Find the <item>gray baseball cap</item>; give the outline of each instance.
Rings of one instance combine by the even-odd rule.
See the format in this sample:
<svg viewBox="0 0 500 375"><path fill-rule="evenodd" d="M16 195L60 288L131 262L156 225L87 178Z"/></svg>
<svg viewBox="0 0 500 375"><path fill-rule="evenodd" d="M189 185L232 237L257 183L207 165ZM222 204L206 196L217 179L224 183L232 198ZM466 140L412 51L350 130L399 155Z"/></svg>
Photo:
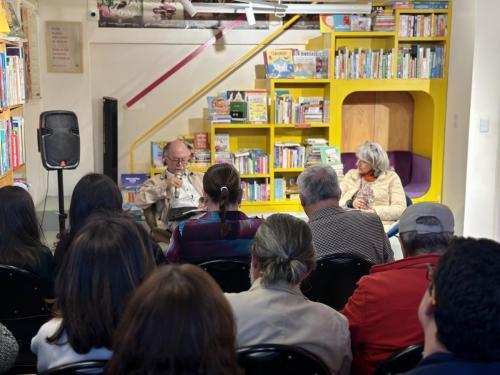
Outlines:
<svg viewBox="0 0 500 375"><path fill-rule="evenodd" d="M452 211L447 206L438 203L424 202L421 203L417 203L406 208L400 219L399 226L399 233L412 232L416 232L420 234L448 232L454 233L454 217ZM419 219L424 218L425 217L432 217L438 220L439 223L434 225L421 223Z"/></svg>

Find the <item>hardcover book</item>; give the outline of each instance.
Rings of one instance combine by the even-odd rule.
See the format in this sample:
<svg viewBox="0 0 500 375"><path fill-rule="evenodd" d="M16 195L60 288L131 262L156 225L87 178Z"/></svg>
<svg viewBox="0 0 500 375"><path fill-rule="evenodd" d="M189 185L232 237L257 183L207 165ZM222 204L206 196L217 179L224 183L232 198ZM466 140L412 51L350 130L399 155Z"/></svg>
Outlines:
<svg viewBox="0 0 500 375"><path fill-rule="evenodd" d="M194 134L194 149L197 150L204 150L209 149L209 146L208 133L204 132L197 132L195 133Z"/></svg>
<svg viewBox="0 0 500 375"><path fill-rule="evenodd" d="M293 59L294 49L279 49L275 50L268 50L264 52L265 65L266 69L266 78L293 78L294 74Z"/></svg>
<svg viewBox="0 0 500 375"><path fill-rule="evenodd" d="M268 121L267 91L263 90L250 90L246 92L247 110L248 118L248 122L252 124L266 124Z"/></svg>
<svg viewBox="0 0 500 375"><path fill-rule="evenodd" d="M229 152L230 150L230 137L228 133L216 133L214 136L214 141L215 151L218 152Z"/></svg>

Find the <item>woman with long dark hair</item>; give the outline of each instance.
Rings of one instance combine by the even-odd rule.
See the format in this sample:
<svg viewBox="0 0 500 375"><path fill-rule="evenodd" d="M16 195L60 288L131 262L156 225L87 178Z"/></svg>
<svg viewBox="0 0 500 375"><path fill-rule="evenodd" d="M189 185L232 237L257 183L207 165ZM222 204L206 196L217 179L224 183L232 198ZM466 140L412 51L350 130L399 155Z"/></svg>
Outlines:
<svg viewBox="0 0 500 375"><path fill-rule="evenodd" d="M231 164L215 164L208 169L203 178L203 198L208 212L197 218L179 223L174 231L167 254L167 259L171 262L182 262L199 263L206 260L224 258L244 258L249 259L249 250L254 236L262 220L258 218L249 218L242 212L238 210L242 197L241 181L237 170Z"/></svg>
<svg viewBox="0 0 500 375"><path fill-rule="evenodd" d="M113 346L112 336L133 291L153 270L155 266L152 254L148 248L147 233L144 228L133 221L133 219L122 214L95 214L89 218L87 223L74 238L61 266L64 272L59 272L55 285L55 318L44 324L32 341L31 349L37 356L37 370L42 371L60 365L85 360L110 359Z"/></svg>
<svg viewBox="0 0 500 375"><path fill-rule="evenodd" d="M236 356L235 325L231 309L220 288L210 276L198 267L188 264L184 265L170 265L162 267L153 274L137 289L129 303L115 335L115 344L113 356L107 369L109 374L222 375L235 375L239 373Z"/></svg>
<svg viewBox="0 0 500 375"><path fill-rule="evenodd" d="M117 213L122 212L122 207L123 201L120 190L115 182L106 175L95 173L89 173L80 179L74 189L72 194L69 212L69 230L63 234L54 252L55 270L57 275L66 253L78 231L84 226L89 216L97 212L105 211ZM155 243L151 246L158 264L164 262L164 256L158 245Z"/></svg>
<svg viewBox="0 0 500 375"><path fill-rule="evenodd" d="M41 229L37 217L33 201L29 193L21 187L13 186L7 186L0 189L0 264L10 265L25 269L39 276L51 290L53 275L53 259L52 254L48 248L42 243L41 236Z"/></svg>

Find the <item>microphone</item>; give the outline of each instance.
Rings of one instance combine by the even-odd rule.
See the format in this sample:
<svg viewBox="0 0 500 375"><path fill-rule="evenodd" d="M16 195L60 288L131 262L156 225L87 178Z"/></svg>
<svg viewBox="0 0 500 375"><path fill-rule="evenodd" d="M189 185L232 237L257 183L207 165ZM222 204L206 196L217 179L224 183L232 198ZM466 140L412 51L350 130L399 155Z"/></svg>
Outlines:
<svg viewBox="0 0 500 375"><path fill-rule="evenodd" d="M180 195L180 191L178 187L176 186L174 189L174 196L177 200L178 199ZM179 179L182 179L182 172L178 170L177 170L175 174L175 177Z"/></svg>

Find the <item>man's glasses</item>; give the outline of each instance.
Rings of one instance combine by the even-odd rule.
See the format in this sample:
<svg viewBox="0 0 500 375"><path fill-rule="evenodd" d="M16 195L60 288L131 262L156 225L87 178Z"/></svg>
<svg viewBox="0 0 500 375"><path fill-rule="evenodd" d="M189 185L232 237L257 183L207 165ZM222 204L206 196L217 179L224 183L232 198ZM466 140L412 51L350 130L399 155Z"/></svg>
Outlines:
<svg viewBox="0 0 500 375"><path fill-rule="evenodd" d="M184 165L184 166L190 163L191 162L191 158L171 158L167 157L167 160L176 164L177 165Z"/></svg>

